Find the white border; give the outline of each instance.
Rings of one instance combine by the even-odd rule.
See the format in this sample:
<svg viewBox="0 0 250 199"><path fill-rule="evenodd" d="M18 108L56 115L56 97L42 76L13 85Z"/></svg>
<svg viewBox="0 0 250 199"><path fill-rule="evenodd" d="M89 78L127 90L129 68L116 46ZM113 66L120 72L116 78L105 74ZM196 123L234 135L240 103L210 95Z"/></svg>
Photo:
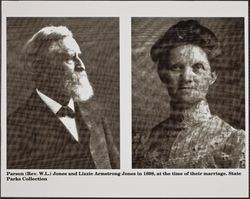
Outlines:
<svg viewBox="0 0 250 199"><path fill-rule="evenodd" d="M123 2L119 1L98 1L72 2L65 1L61 2L35 1L18 2L11 1L7 2L2 2L2 59L1 116L2 120L1 127L2 136L1 143L1 190L2 196L9 197L50 197L54 196L61 197L107 197L111 196L116 197L138 197L142 196L147 197L215 197L244 197L248 196L248 161L246 169L232 169L232 171L241 171L242 176L236 177L198 177L192 176L142 177L138 176L134 177L78 177L55 177L51 178L46 182L6 182L6 108L6 17L116 17L120 17L120 119L121 171L135 172L138 170L131 170L131 83L131 17L245 17L245 78L246 92L248 89L248 2L231 1L227 2L216 1L204 2L191 1L187 2L174 1L170 2L158 1L139 1L133 2L127 1ZM246 105L246 144L248 152L248 124L249 120L248 115L248 92L245 93ZM178 169L179 172L187 170ZM196 172L205 170L193 170ZM222 169L220 172L227 170ZM248 160L249 153L246 158Z"/></svg>

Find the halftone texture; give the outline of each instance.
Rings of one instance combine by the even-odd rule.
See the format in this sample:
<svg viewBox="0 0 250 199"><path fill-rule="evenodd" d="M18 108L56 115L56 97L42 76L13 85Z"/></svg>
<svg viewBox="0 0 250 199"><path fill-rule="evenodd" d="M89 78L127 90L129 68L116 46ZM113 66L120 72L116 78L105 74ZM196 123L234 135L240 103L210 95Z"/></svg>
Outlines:
<svg viewBox="0 0 250 199"><path fill-rule="evenodd" d="M186 20L191 18L132 18L132 85L133 131L142 133L147 129L151 128L161 121L168 117L169 99L166 88L159 78L157 71L157 67L150 58L150 50L153 44L174 24L181 20ZM212 30L221 42L223 54L219 60L218 69L218 77L216 83L211 87L207 97L212 113L216 114L236 128L245 129L245 96L244 88L245 84L244 73L244 22L243 18L195 18L203 25Z"/></svg>
<svg viewBox="0 0 250 199"><path fill-rule="evenodd" d="M144 138L151 130L151 129L164 120L169 117L169 97L165 85L161 82L157 72L157 65L151 60L150 53L151 48L158 39L173 25L182 20L187 20L191 18L158 18L132 18L132 118L133 140L133 153L138 147L140 141L145 141ZM228 123L233 127L237 129L245 129L245 98L244 45L244 18L192 18L199 21L201 25L206 27L213 31L221 43L222 55L218 60L217 67L218 77L214 85L210 89L207 97L209 106L212 113L217 115Z"/></svg>
<svg viewBox="0 0 250 199"><path fill-rule="evenodd" d="M137 146L134 152L133 167L140 168L245 168L245 132L242 130L236 130L217 116L211 116L211 114L207 102L201 101L197 106L193 107L189 114L189 117L183 117L183 114L179 114L175 112L171 112L169 118L155 126L148 137L146 142Z"/></svg>
<svg viewBox="0 0 250 199"><path fill-rule="evenodd" d="M118 168L119 161L117 149L114 146L111 134L102 117L96 117L96 113L90 109L80 110L79 106L75 103L75 117L79 138L79 143L74 139L63 125L48 107L40 98L35 91L34 91L24 106L20 107L12 114L8 118L7 149L7 168L12 169L95 169L93 168L102 169Z"/></svg>
<svg viewBox="0 0 250 199"><path fill-rule="evenodd" d="M10 114L23 104L30 95L34 85L31 81L31 78L28 71L24 70L25 66L21 63L22 58L20 53L26 41L32 37L37 31L46 26L52 25L57 26L61 25L67 27L72 31L73 35L81 49L82 53L82 59L86 67L87 72L94 89L95 94L92 101L97 102L99 108L97 109L96 115L102 115L107 118L114 136L115 143L119 146L119 18L8 18L7 21L7 101L8 115Z"/></svg>

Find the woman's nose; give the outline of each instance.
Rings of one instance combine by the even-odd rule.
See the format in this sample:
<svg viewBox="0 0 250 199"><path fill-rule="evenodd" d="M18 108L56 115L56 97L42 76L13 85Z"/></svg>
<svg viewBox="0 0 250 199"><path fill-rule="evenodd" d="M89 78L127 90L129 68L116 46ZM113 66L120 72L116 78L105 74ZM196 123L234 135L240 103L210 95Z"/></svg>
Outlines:
<svg viewBox="0 0 250 199"><path fill-rule="evenodd" d="M193 80L193 71L191 67L187 66L185 68L184 66L182 73L181 74L181 78L183 82L192 82Z"/></svg>

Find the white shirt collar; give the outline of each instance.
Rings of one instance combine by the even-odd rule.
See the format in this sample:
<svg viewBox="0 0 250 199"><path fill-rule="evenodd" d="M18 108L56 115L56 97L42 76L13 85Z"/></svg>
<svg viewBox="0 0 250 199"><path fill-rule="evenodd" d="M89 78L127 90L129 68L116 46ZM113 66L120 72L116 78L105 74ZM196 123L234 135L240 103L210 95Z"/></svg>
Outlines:
<svg viewBox="0 0 250 199"><path fill-rule="evenodd" d="M54 114L56 114L62 106L62 105L51 98L47 96L40 91L36 88L36 91L37 93L43 101L51 110ZM74 112L75 111L73 99L71 98L67 106L71 108Z"/></svg>

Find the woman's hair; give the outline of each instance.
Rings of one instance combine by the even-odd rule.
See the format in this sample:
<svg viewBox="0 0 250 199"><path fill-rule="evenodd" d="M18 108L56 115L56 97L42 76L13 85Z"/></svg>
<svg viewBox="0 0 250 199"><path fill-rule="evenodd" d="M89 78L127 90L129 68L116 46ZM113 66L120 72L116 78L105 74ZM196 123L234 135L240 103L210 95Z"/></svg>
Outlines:
<svg viewBox="0 0 250 199"><path fill-rule="evenodd" d="M158 71L160 74L160 70L164 62L168 61L169 54L170 50L181 45L192 44L201 47L206 53L211 66L211 70L214 71L215 69L214 64L210 62L212 62L215 58L221 54L220 44L217 38L213 32L207 28L199 24L199 22L195 20L189 20L185 21L181 21L169 28L165 34L152 46L151 51L151 57L154 62L158 63ZM166 62L164 65L166 66Z"/></svg>

